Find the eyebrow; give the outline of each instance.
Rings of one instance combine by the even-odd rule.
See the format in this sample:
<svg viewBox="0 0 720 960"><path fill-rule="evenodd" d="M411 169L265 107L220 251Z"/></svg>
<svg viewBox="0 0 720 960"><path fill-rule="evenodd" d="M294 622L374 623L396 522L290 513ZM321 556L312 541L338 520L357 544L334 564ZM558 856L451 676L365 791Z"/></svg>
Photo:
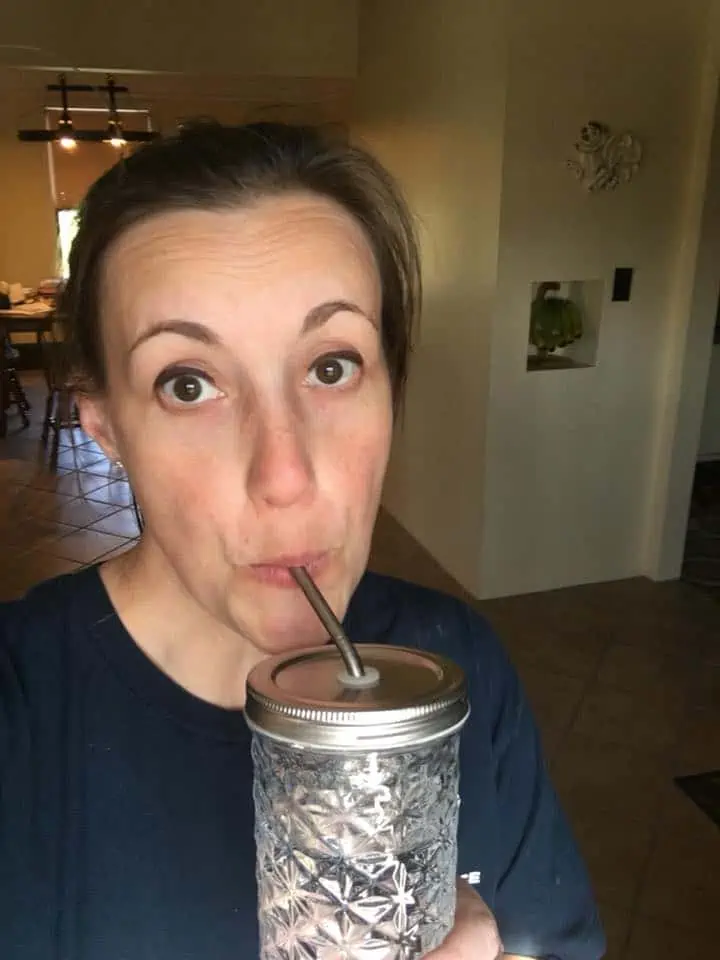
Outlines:
<svg viewBox="0 0 720 960"><path fill-rule="evenodd" d="M377 321L352 301L340 299L325 302L318 305L310 310L304 319L301 334L306 334L326 323L334 314L341 312L349 312L366 318L373 326L377 327Z"/></svg>
<svg viewBox="0 0 720 960"><path fill-rule="evenodd" d="M169 333L182 336L210 346L220 346L223 340L210 328L200 322L178 319L155 322L137 338L130 348L129 353L133 353L140 345L157 336ZM335 314L341 312L349 312L366 318L377 329L377 320L351 301L345 300L332 300L320 304L312 308L304 318L300 335L305 335L322 326Z"/></svg>

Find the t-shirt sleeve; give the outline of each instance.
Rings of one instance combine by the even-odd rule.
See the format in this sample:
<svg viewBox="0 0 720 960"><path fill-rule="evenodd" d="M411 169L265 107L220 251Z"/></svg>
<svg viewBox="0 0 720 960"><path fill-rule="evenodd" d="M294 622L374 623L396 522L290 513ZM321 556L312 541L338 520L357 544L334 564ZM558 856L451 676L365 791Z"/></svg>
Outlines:
<svg viewBox="0 0 720 960"><path fill-rule="evenodd" d="M492 674L493 679L486 691L494 715L493 744L499 825L500 869L494 911L506 952L546 960L598 960L605 954L605 939L587 871L549 778L535 721L516 672L498 641L493 637L494 670L483 671L486 680ZM470 612L476 636L479 630L487 637L488 625ZM480 672L479 658L474 658Z"/></svg>

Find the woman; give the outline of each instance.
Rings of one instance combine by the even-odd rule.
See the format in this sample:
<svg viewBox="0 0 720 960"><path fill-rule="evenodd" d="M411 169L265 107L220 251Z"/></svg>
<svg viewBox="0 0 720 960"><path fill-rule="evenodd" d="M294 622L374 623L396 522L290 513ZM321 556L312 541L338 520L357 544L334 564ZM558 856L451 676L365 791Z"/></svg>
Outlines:
<svg viewBox="0 0 720 960"><path fill-rule="evenodd" d="M586 875L545 774L537 734L515 674L486 623L453 599L365 572L397 406L401 398L419 289L416 249L410 220L387 174L364 152L323 141L311 130L269 124L230 128L204 124L150 145L109 171L88 193L72 253L66 308L81 381L80 408L84 428L112 458L125 464L147 525L137 548L98 567L41 585L0 613L0 957L71 960L223 960L258 957L249 735L241 711L248 671L264 656L326 640L287 568L305 564L355 639L416 644L451 656L469 673L473 713L463 735L459 897L455 928L436 958L490 960L503 948L512 955L597 960L604 944ZM322 957L343 955L330 944Z"/></svg>

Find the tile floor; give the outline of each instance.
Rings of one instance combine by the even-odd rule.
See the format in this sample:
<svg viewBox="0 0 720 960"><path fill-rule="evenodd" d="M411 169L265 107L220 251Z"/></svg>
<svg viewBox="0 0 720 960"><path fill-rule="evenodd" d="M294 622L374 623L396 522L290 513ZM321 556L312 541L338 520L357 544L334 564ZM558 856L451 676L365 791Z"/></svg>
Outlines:
<svg viewBox="0 0 720 960"><path fill-rule="evenodd" d="M98 447L78 430L72 439L68 431L63 433L56 464L50 465L48 452L42 444L40 419L44 398L40 380L30 373L22 376L33 405L30 428L20 429L18 417L10 416L8 436L0 440L0 542L4 546L0 561L0 599L6 599L23 592L39 579L74 570L124 549L138 536L130 489L124 472L109 462Z"/></svg>
<svg viewBox="0 0 720 960"><path fill-rule="evenodd" d="M490 619L504 640L522 676L539 721L554 779L590 867L608 932L610 960L670 960L720 957L720 831L672 785L674 775L720 768L720 605L683 583L662 584L633 580L479 603L470 597L385 513L378 524L371 563L373 568L463 595ZM36 422L42 398L36 379L25 374L34 402L35 419L27 431L13 429L0 446L0 599L16 596L37 580L98 561L126 548L138 534L126 477L103 457L97 446L80 435L72 448L65 436L55 472L49 469Z"/></svg>

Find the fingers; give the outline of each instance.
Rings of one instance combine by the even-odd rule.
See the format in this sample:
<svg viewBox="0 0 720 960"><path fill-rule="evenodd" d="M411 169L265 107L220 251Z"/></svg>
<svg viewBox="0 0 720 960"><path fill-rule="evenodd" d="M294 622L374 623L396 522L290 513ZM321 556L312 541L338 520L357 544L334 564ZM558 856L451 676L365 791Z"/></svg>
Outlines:
<svg viewBox="0 0 720 960"><path fill-rule="evenodd" d="M427 960L495 960L502 956L503 950L502 944L494 917L482 898L464 881L459 880L457 890L457 903L454 927L441 947L427 955Z"/></svg>

